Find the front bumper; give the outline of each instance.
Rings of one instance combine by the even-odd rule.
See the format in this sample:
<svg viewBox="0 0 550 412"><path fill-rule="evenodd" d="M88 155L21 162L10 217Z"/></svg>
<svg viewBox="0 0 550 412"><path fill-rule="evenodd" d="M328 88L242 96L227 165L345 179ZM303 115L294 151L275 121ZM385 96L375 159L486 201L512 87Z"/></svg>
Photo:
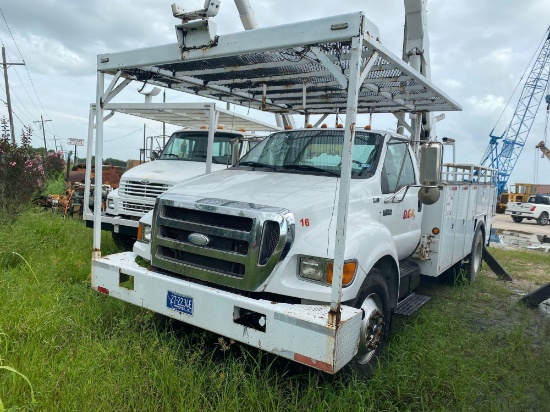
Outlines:
<svg viewBox="0 0 550 412"><path fill-rule="evenodd" d="M342 306L340 321L336 328L329 323L329 306L317 305L286 304L254 299L151 271L135 264L136 253L126 252L92 260L92 288L97 291L229 338L298 362L329 373L335 373L348 363L354 356L357 351L362 312L352 307ZM167 299L174 294L192 299L192 315L169 308ZM261 327L245 325L241 320L244 313L253 313L258 318L262 318Z"/></svg>

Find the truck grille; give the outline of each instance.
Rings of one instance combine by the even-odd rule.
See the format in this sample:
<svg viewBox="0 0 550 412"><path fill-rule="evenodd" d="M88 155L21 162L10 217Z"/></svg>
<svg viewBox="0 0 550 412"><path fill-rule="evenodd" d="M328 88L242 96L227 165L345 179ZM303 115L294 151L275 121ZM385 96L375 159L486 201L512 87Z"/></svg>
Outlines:
<svg viewBox="0 0 550 412"><path fill-rule="evenodd" d="M123 203L122 201L122 207L124 211L131 212L135 212L143 214L145 214L154 208L154 205L150 205L137 203L129 202L124 201Z"/></svg>
<svg viewBox="0 0 550 412"><path fill-rule="evenodd" d="M159 183L151 183L145 184L138 181L121 181L119 188L119 194L129 196L154 199L169 189L170 185L163 184Z"/></svg>
<svg viewBox="0 0 550 412"><path fill-rule="evenodd" d="M153 266L181 275L247 291L257 290L264 283L280 260L288 251L293 240L294 222L292 214L287 210L259 205L215 199L196 199L181 195L170 194L158 198L158 205L155 210L152 245L152 262Z"/></svg>

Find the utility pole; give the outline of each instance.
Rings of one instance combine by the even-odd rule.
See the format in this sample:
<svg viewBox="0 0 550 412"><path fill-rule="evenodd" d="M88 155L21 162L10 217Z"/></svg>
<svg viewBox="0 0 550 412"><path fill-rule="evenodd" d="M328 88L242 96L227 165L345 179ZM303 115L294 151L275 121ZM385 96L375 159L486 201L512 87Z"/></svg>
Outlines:
<svg viewBox="0 0 550 412"><path fill-rule="evenodd" d="M44 120L42 114L41 116L41 121L35 121L35 123L41 123L41 128L42 126L44 144L45 152L45 156L47 156L47 149L46 142L45 129L44 122L53 121L48 119L46 120Z"/></svg>
<svg viewBox="0 0 550 412"><path fill-rule="evenodd" d="M8 75L7 68L12 65L25 65L25 63L7 63L6 58L5 47L2 47L2 64L4 72L4 76L6 93L7 106L8 110L8 114L10 125L10 130L12 143L15 143L15 132L14 127L13 116L11 106L11 100L10 96L9 89Z"/></svg>

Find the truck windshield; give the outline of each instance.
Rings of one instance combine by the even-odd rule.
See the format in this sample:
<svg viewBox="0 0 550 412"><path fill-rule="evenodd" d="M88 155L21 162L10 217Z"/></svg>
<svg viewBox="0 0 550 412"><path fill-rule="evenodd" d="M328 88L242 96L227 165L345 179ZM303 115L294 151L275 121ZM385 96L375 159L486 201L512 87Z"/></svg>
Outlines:
<svg viewBox="0 0 550 412"><path fill-rule="evenodd" d="M206 162L207 152L208 132L181 132L179 133L174 133L166 145L159 158L163 160L178 160L200 162ZM215 133L212 158L212 163L225 164L231 164L234 143L239 136L230 134ZM243 142L239 141L237 148L240 154Z"/></svg>
<svg viewBox="0 0 550 412"><path fill-rule="evenodd" d="M322 174L340 176L341 170L341 155L343 146L344 130L322 130L285 131L273 134L262 141L252 149L234 167L250 167L269 171L282 172L316 174ZM383 141L383 136L377 133L363 132L356 132L353 152L352 171L352 178L368 178L374 174L380 153L380 147Z"/></svg>

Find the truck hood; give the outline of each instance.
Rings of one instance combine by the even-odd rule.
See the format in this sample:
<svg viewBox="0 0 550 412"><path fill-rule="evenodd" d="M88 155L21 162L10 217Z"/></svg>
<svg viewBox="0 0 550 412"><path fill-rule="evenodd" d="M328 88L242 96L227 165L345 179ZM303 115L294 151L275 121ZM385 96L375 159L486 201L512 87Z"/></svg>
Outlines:
<svg viewBox="0 0 550 412"><path fill-rule="evenodd" d="M205 173L206 163L200 162L172 160L157 160L142 164L131 169L124 173L121 179L122 181L137 180L137 181L148 180L152 182L175 184L193 177L199 176ZM212 164L213 171L226 169L226 165Z"/></svg>
<svg viewBox="0 0 550 412"><path fill-rule="evenodd" d="M257 171L248 171L232 169L197 177L176 186L166 193L167 197L173 194L179 194L201 198L215 198L285 208L294 212L301 210L317 210L328 207L332 208L335 203L336 188L339 181L336 177L289 173L277 173Z"/></svg>

